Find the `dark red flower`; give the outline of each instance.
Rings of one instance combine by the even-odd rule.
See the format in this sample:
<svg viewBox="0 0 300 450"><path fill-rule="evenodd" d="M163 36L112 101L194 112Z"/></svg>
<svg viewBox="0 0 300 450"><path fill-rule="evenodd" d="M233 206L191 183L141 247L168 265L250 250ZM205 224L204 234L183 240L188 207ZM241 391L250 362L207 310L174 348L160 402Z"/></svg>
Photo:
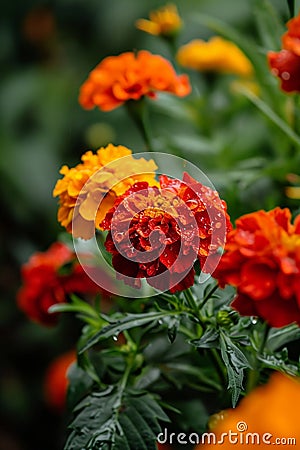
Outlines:
<svg viewBox="0 0 300 450"><path fill-rule="evenodd" d="M100 292L100 288L87 276L84 270L77 262L74 252L62 243L56 242L44 253L39 252L32 255L28 262L22 268L22 273L23 285L18 292L17 299L18 305L23 312L32 320L45 325L52 325L56 323L57 315L48 313L49 306L59 303L67 302L67 295L71 293L86 294L95 294ZM65 265L68 270L62 270Z"/></svg>
<svg viewBox="0 0 300 450"><path fill-rule="evenodd" d="M268 58L269 64L271 68L272 74L280 78L281 82L281 89L286 92L300 92L300 57L294 53L288 50L282 50L279 52L268 52Z"/></svg>
<svg viewBox="0 0 300 450"><path fill-rule="evenodd" d="M300 92L300 15L288 21L287 26L288 30L282 37L282 50L278 52L269 51L267 55L269 65L273 74L281 79L281 89L286 92Z"/></svg>
<svg viewBox="0 0 300 450"><path fill-rule="evenodd" d="M229 233L224 254L214 274L218 280L221 287L229 284L237 287L237 296L233 302L233 307L239 311L241 315L252 316L259 316L268 322L271 326L280 327L295 322L300 323L300 215L295 221L293 226L291 222L291 214L289 210L277 208L268 212L260 211L243 216L236 221L236 228Z"/></svg>
<svg viewBox="0 0 300 450"><path fill-rule="evenodd" d="M216 254L218 248L224 244L226 232L230 225L229 217L226 212L226 204L220 200L218 193L198 182L188 175L184 174L183 181L172 179L164 175L160 177L160 187L151 187L145 182L137 183L116 200L114 206L107 214L100 226L109 231L105 244L106 250L112 254L112 263L119 279L123 279L125 283L140 288L140 279L145 277L150 285L162 291L169 290L173 292L186 289L194 284L194 262L198 257L203 271L210 272L209 257Z"/></svg>

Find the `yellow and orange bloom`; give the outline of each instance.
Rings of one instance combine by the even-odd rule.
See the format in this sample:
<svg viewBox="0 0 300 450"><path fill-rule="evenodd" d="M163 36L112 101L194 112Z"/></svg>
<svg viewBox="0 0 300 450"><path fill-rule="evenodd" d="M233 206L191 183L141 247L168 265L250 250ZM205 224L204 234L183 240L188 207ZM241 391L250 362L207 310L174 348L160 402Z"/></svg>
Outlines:
<svg viewBox="0 0 300 450"><path fill-rule="evenodd" d="M206 71L217 72L227 74L233 74L241 76L248 77L253 74L253 67L250 61L240 49L235 44L220 37L217 36L213 37L207 42L199 39L194 40L179 48L177 55L177 60L180 65L184 67L200 71Z"/></svg>
<svg viewBox="0 0 300 450"><path fill-rule="evenodd" d="M60 413L64 408L66 403L66 398L69 381L67 375L68 371L72 364L76 362L76 355L74 351L70 351L61 355L52 361L47 370L45 375L44 386L44 393L45 399L47 403L50 407Z"/></svg>
<svg viewBox="0 0 300 450"><path fill-rule="evenodd" d="M300 92L300 13L298 16L290 20L287 24L288 31L282 36L282 50L278 52L270 51L267 56L269 65L272 73L280 79L281 85L281 89L286 92Z"/></svg>
<svg viewBox="0 0 300 450"><path fill-rule="evenodd" d="M136 22L136 27L140 30L153 35L159 35L167 37L171 37L178 33L182 26L182 22L181 18L178 13L176 5L172 4L167 4L167 5L149 13L149 20L143 19L138 19Z"/></svg>
<svg viewBox="0 0 300 450"><path fill-rule="evenodd" d="M291 378L276 371L271 377L268 383L255 389L241 401L237 408L228 410L222 413L223 419L217 421L216 427L211 431L216 438L211 437L210 445L206 439L206 445L198 445L195 450L203 450L212 449L218 447L221 449L226 450L246 448L250 449L265 448L270 448L276 444L289 445L296 447L300 441L300 433L299 424L298 407L300 400L300 383L298 378Z"/></svg>
<svg viewBox="0 0 300 450"><path fill-rule="evenodd" d="M237 287L237 296L231 305L242 315L249 316L258 316L265 320L272 326L281 327L293 322L300 323L300 214L295 220L294 224L291 223L291 212L287 209L276 208L268 212L262 210L242 216L236 222L236 228L229 233L224 254L214 274L221 287L229 284Z"/></svg>
<svg viewBox="0 0 300 450"><path fill-rule="evenodd" d="M110 143L107 147L99 149L95 155L91 150L82 155L82 162L73 168L64 165L60 171L64 178L58 180L53 192L54 197L59 196L58 220L67 231L77 237L88 239L94 235L95 225L100 223L114 203L117 196L122 194L137 181L148 181L155 184L155 171L157 167L153 160L147 161L143 158L136 158L132 156L132 151L124 146L115 146ZM119 159L126 156L130 157L119 163Z"/></svg>
<svg viewBox="0 0 300 450"><path fill-rule="evenodd" d="M155 99L157 91L166 92L181 97L188 95L191 91L191 86L187 75L177 75L171 63L160 55L154 55L147 51L141 50L136 54L133 52L128 52L115 56L111 56L106 58L92 70L88 78L83 84L80 89L79 102L82 107L86 109L90 109L97 107L103 111L110 111L120 106L130 100L139 100L145 96Z"/></svg>

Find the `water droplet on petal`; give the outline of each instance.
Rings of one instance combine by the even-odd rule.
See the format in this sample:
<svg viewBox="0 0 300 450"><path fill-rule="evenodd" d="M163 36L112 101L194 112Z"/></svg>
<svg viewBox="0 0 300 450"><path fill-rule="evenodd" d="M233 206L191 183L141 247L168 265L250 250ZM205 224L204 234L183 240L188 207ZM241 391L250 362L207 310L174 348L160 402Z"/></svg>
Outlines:
<svg viewBox="0 0 300 450"><path fill-rule="evenodd" d="M285 71L286 72L283 72L281 76L283 80L288 81L290 79L290 75L289 73Z"/></svg>

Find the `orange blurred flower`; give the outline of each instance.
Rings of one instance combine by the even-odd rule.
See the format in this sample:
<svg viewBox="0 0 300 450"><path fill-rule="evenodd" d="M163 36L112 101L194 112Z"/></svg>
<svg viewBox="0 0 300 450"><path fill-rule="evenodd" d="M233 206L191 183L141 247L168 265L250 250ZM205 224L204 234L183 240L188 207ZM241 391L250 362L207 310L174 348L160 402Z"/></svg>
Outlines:
<svg viewBox="0 0 300 450"><path fill-rule="evenodd" d="M157 168L153 160L147 161L143 158L136 159L131 155L133 151L123 146L115 146L110 144L105 148L100 148L95 155L90 151L86 152L82 157L82 162L73 168L63 166L60 172L64 177L58 180L53 192L53 196L59 196L59 200L58 221L65 227L68 232L73 233L74 237L80 237L86 239L93 237L96 225L100 223L114 203L115 198L123 193L137 181L148 181L155 184L155 176L154 172ZM120 160L118 159L129 155L130 159ZM72 220L73 222L73 232L72 229ZM76 201L77 206L75 211Z"/></svg>
<svg viewBox="0 0 300 450"><path fill-rule="evenodd" d="M182 21L178 13L176 5L172 4L167 4L167 5L149 13L149 19L151 20L139 19L136 22L136 27L140 30L148 33L154 35L160 35L168 37L172 36L178 33L182 26Z"/></svg>
<svg viewBox="0 0 300 450"><path fill-rule="evenodd" d="M54 359L47 369L45 376L44 385L44 393L45 399L48 405L52 408L58 412L60 412L64 409L66 401L66 396L69 383L67 376L68 370L73 363L76 362L76 355L74 351L70 351Z"/></svg>
<svg viewBox="0 0 300 450"><path fill-rule="evenodd" d="M180 65L184 67L201 71L213 71L223 73L228 73L243 76L251 76L253 72L253 67L250 61L245 55L235 44L220 37L216 36L211 38L208 42L198 39L194 40L179 48L177 55L177 59Z"/></svg>
<svg viewBox="0 0 300 450"><path fill-rule="evenodd" d="M74 252L61 242L56 242L50 246L48 250L44 252L38 252L32 255L27 263L22 266L22 276L23 284L17 295L17 300L19 308L32 320L38 323L49 326L54 325L57 320L57 314L50 314L48 310L50 306L67 301L67 295L72 293L83 294L96 294L102 292L100 287L90 279L76 259ZM65 265L68 265L67 273L59 273Z"/></svg>
<svg viewBox="0 0 300 450"><path fill-rule="evenodd" d="M291 212L287 209L277 208L268 212L259 211L242 216L236 222L236 228L229 233L224 254L214 274L218 280L221 287L230 284L237 287L237 296L233 302L233 307L238 310L240 314L248 316L254 315L263 318L272 326L279 327L295 322L300 323L300 214L292 225L291 220Z"/></svg>
<svg viewBox="0 0 300 450"><path fill-rule="evenodd" d="M210 446L207 439L205 445L199 445L194 450L206 450L210 448L220 447L224 450L246 448L250 449L265 448L270 445L293 445L295 449L299 445L300 439L298 408L300 400L300 384L298 378L292 378L277 372L271 376L269 381L266 385L258 387L243 399L237 408L233 409L227 410L223 420L218 421L216 427L213 431L217 443L213 443L212 436Z"/></svg>
<svg viewBox="0 0 300 450"><path fill-rule="evenodd" d="M167 92L182 97L188 95L191 89L187 75L177 75L170 62L158 55L154 55L147 51L141 50L136 54L132 52L128 52L115 56L111 56L104 59L90 74L88 78L83 84L80 89L79 102L84 109L91 109L97 107L104 111L110 111L130 100L138 100L145 96L155 98L157 91Z"/></svg>
<svg viewBox="0 0 300 450"><path fill-rule="evenodd" d="M269 65L273 74L274 75L280 78L281 84L281 89L286 92L300 92L300 14L287 22L288 31L282 36L282 50L278 52L270 51L267 55Z"/></svg>

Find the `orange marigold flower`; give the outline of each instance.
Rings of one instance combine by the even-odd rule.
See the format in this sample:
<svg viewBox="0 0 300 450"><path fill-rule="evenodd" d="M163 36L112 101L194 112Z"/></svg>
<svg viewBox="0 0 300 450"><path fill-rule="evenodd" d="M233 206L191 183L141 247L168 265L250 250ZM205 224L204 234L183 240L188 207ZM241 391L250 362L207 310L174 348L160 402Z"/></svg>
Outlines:
<svg viewBox="0 0 300 450"><path fill-rule="evenodd" d="M240 49L232 42L223 39L220 37L216 36L211 38L208 42L198 39L194 40L179 48L177 55L177 59L180 65L184 67L200 71L211 71L234 74L242 76L251 76L253 72L253 67L250 61Z"/></svg>
<svg viewBox="0 0 300 450"><path fill-rule="evenodd" d="M128 284L138 288L141 286L140 278L145 278L150 285L163 291L168 289L173 292L185 289L194 284L194 262L198 257L203 271L209 271L208 261L211 254L215 255L219 247L224 245L226 231L231 227L226 210L226 204L220 200L218 193L198 182L188 175L184 173L183 181L172 179L163 174L160 178L160 187L150 186L146 182L136 184L117 199L113 207L107 214L101 225L104 229L109 230L105 244L106 250L112 254L112 263L117 273L117 277Z"/></svg>
<svg viewBox="0 0 300 450"><path fill-rule="evenodd" d="M101 292L100 287L93 282L86 274L83 268L77 262L74 253L64 243L56 242L46 251L33 254L27 263L22 266L22 273L23 285L20 289L17 296L18 307L32 320L41 324L49 326L54 325L57 319L57 315L48 313L48 309L53 305L59 303L63 303L67 301L67 295L71 293L86 294L95 294ZM63 266L68 266L68 270L62 271Z"/></svg>
<svg viewBox="0 0 300 450"><path fill-rule="evenodd" d="M142 31L146 32L153 35L160 35L168 37L174 35L178 33L182 26L182 21L178 13L176 5L172 4L167 4L167 5L149 13L149 19L151 20L140 19L136 21L136 27Z"/></svg>
<svg viewBox="0 0 300 450"><path fill-rule="evenodd" d="M287 209L276 208L268 212L263 211L254 212L243 216L236 221L236 228L229 233L225 251L214 275L218 280L221 287L230 284L237 287L237 295L232 305L240 314L248 316L254 315L262 318L275 327L281 327L294 322L300 323L300 215L295 219L294 226L291 222L291 212Z"/></svg>
<svg viewBox="0 0 300 450"><path fill-rule="evenodd" d="M288 31L282 36L282 50L278 52L270 51L267 55L268 61L272 74L278 77L281 82L281 89L286 92L300 92L300 13L298 16L290 20L287 24Z"/></svg>
<svg viewBox="0 0 300 450"><path fill-rule="evenodd" d="M112 206L116 197L122 194L137 181L145 180L155 184L155 174L153 173L157 168L153 160L147 161L143 158L136 159L131 155L133 151L123 146L115 146L110 144L105 148L100 148L95 155L90 151L86 152L81 158L82 162L73 168L63 166L60 172L64 177L57 182L53 192L53 196L59 196L59 201L58 220L72 236L88 239L93 236L95 229L95 223L99 224L104 217L106 213ZM119 159L125 156L130 156L130 158L123 160Z"/></svg>
<svg viewBox="0 0 300 450"><path fill-rule="evenodd" d="M48 405L52 408L58 412L61 412L65 407L67 391L69 383L67 375L68 371L70 367L76 360L76 355L74 351L71 351L61 355L53 360L47 369L45 376L44 385L44 393L45 399Z"/></svg>
<svg viewBox="0 0 300 450"><path fill-rule="evenodd" d="M92 70L88 78L83 84L80 90L79 102L84 109L91 109L97 107L104 111L110 111L130 100L138 100L145 96L155 98L157 91L167 92L182 97L188 95L192 89L187 75L177 75L170 62L158 55L154 55L147 51L141 50L136 54L132 52L128 52L115 56L111 56L106 58Z"/></svg>
<svg viewBox="0 0 300 450"><path fill-rule="evenodd" d="M272 444L276 446L279 442L283 445L293 445L296 449L296 443L300 442L300 437L298 407L300 400L300 384L298 378L292 378L275 371L267 384L258 387L245 397L241 401L237 408L227 410L223 420L218 421L216 426L210 434L210 445L203 434L203 438L206 444L195 447L195 450L203 450L212 449L219 446L220 449L226 450L247 448L251 449L264 448L269 448Z"/></svg>

